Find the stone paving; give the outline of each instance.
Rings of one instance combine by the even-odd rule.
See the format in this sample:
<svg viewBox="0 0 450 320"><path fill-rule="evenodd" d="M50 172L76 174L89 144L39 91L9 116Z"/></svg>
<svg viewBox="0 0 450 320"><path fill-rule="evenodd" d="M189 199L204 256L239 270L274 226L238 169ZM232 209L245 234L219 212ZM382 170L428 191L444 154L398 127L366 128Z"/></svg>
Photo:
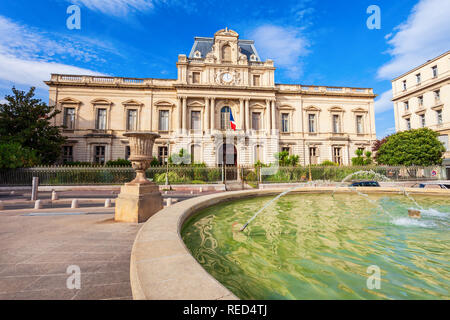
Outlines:
<svg viewBox="0 0 450 320"><path fill-rule="evenodd" d="M27 216L23 214L34 210L0 211L0 300L9 299L47 299L51 300L72 299L131 299L130 274L130 254L135 237L142 224L117 223L113 221L113 209L98 208L82 209L44 209L39 212L52 213L72 212L73 213L87 212L91 214L75 215L63 215ZM68 289L66 283L69 276L66 269L73 264L79 266L81 271L81 289Z"/></svg>

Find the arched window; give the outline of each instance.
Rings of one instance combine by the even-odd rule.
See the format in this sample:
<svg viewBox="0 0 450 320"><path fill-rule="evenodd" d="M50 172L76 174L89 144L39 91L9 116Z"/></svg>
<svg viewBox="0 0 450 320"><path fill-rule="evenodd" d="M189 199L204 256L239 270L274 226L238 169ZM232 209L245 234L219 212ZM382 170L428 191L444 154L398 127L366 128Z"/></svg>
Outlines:
<svg viewBox="0 0 450 320"><path fill-rule="evenodd" d="M230 107L226 106L221 109L221 129L224 130L231 129L230 120L230 114L231 110Z"/></svg>
<svg viewBox="0 0 450 320"><path fill-rule="evenodd" d="M222 47L222 61L225 62L231 62L231 49L230 45L227 44Z"/></svg>

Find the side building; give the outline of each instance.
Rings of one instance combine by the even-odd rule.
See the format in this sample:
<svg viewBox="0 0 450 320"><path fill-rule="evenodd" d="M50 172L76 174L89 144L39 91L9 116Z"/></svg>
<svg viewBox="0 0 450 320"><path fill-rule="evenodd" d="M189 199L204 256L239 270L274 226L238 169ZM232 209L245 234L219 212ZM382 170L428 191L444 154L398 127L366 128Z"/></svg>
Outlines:
<svg viewBox="0 0 450 320"><path fill-rule="evenodd" d="M444 145L446 149L443 162L447 169L447 176L450 176L450 148L449 144L450 128L450 51L447 52L415 68L392 80L392 87L395 117L395 123L396 131L401 131L420 128L427 127L439 133L439 139Z"/></svg>
<svg viewBox="0 0 450 320"><path fill-rule="evenodd" d="M50 80L45 82L49 87L49 102L62 111L55 120L56 124L65 126L63 133L68 139L63 151L63 161L103 162L129 156L128 140L122 134L127 131L146 130L157 132L162 136L155 142L154 155L164 164L168 154L173 154L184 148L192 157L192 161L214 166L225 162L231 165L252 165L256 162L270 163L275 161L274 154L281 151L287 151L291 154L299 155L301 165L318 164L327 160L348 166L357 149L370 150L372 142L376 139L373 90L369 88L332 87L308 85L275 84L275 66L272 60L261 61L253 40L241 40L235 31L224 29L217 32L213 38L196 37L189 56L179 55L177 63L178 79L128 78L53 74ZM231 130L230 124L231 116L237 126L236 130Z"/></svg>

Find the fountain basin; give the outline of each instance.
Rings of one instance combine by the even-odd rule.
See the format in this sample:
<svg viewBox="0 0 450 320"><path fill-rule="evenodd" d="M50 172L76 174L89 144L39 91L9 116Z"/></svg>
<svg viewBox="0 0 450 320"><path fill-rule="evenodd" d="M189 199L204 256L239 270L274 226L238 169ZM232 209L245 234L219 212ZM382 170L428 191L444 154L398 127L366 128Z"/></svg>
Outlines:
<svg viewBox="0 0 450 320"><path fill-rule="evenodd" d="M252 190L215 194L191 199L162 210L148 220L136 237L131 257L131 282L134 299L237 299L236 295L209 274L193 256L181 237L181 230L188 219L195 216L198 212L214 205L228 201L263 196L274 196L279 194L279 190ZM450 196L450 191L435 189L407 189L412 194ZM387 194L394 195L400 193L394 188L357 188L363 192L373 194ZM304 193L331 193L335 190L332 186L324 188L303 188L292 192L296 195ZM336 191L337 194L353 192L346 188L341 188ZM243 217L240 223L244 223L247 218ZM352 195L357 199L358 195ZM405 212L405 218L409 214Z"/></svg>

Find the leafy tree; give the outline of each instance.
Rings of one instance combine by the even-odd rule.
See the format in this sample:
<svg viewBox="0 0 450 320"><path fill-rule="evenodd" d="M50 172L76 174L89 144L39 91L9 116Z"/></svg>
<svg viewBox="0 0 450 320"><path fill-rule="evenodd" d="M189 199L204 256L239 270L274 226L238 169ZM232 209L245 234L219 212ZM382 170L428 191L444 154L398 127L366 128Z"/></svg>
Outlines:
<svg viewBox="0 0 450 320"><path fill-rule="evenodd" d="M427 128L422 128L399 132L388 137L385 143L382 144L377 153L377 162L380 164L391 165L414 166L412 165L421 166L438 165L442 163L442 156L445 149L442 143L437 138L438 134L432 130Z"/></svg>
<svg viewBox="0 0 450 320"><path fill-rule="evenodd" d="M12 142L8 143L0 143L0 169L12 169L24 167L30 167L38 164L38 160L36 155L36 151L23 147L17 142Z"/></svg>
<svg viewBox="0 0 450 320"><path fill-rule="evenodd" d="M387 140L390 136L390 135L387 136L380 140L376 139L372 146L372 152L376 153L375 154L374 159L375 157L375 161L377 161L377 153L380 148Z"/></svg>
<svg viewBox="0 0 450 320"><path fill-rule="evenodd" d="M371 159L372 152L368 151L364 153L363 150L359 149L358 148L355 152L355 154L358 156L351 159L352 163L352 165L357 166L364 166L372 164L372 157ZM366 157L364 159L363 155L363 153Z"/></svg>
<svg viewBox="0 0 450 320"><path fill-rule="evenodd" d="M34 98L36 88L32 87L27 93L22 91L12 88L13 95L7 95L5 98L8 103L0 104L0 142L18 142L22 147L30 149L35 151L40 163L45 164L52 164L60 157L61 147L65 140L60 131L60 127L52 125L51 121L60 111L56 110L54 106L49 106L41 100Z"/></svg>

